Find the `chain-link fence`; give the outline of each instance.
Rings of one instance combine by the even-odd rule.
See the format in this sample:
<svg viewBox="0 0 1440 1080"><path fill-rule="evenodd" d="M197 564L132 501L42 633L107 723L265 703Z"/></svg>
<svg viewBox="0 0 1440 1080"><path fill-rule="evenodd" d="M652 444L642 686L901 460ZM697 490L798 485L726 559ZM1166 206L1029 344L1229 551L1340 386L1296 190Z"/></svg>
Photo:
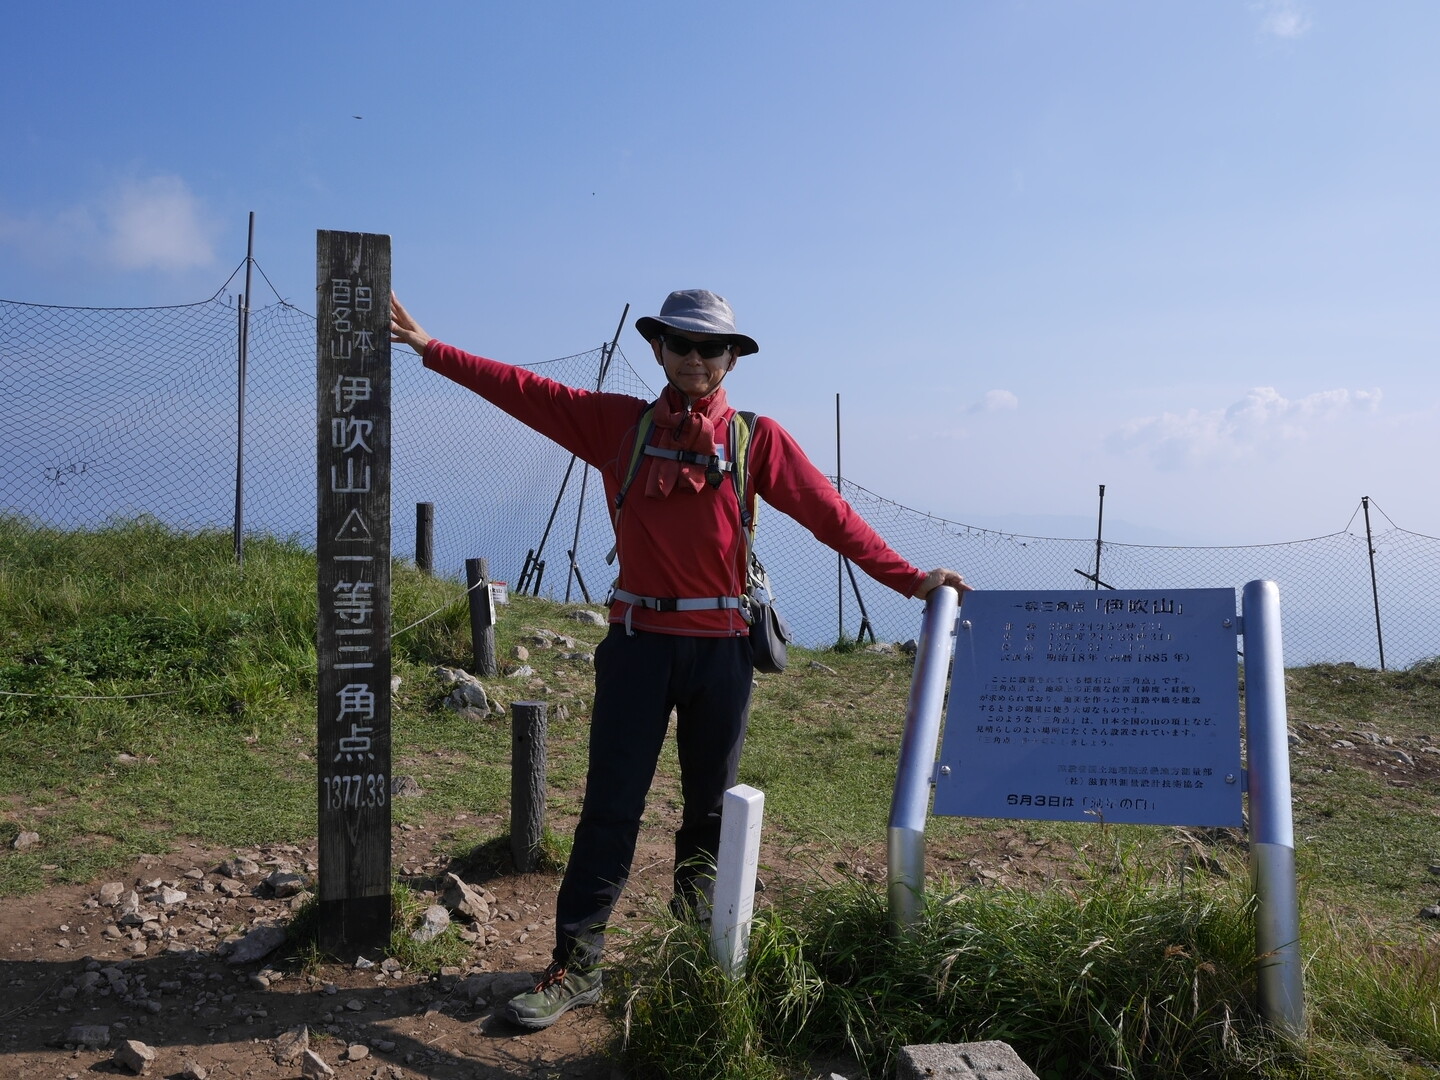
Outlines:
<svg viewBox="0 0 1440 1080"><path fill-rule="evenodd" d="M68 308L0 301L0 511L61 527L88 527L145 513L181 530L232 527L236 505L239 306L223 292L205 303L135 309ZM493 577L515 583L532 551L547 564L538 591L555 599L602 600L612 575L604 560L613 542L599 478L569 455L463 389L424 370L412 354L397 348L393 365L392 520L396 555L414 552L413 505L435 504L435 569L460 577L466 557L488 557ZM1280 583L1287 662L1347 661L1376 666L1400 667L1440 653L1440 619L1424 598L1440 577L1440 540L1391 526L1373 536L1375 590L1366 533L1343 532L1291 543L1243 547L1157 547L1103 543L1099 579L1113 588L1235 587L1260 577ZM313 317L284 302L253 310L250 317L244 428L244 529L313 541L315 526L315 322ZM942 520L844 481L844 496L906 557L920 566L953 565L982 588L1063 589L1093 588L1096 540L1019 536ZM757 548L775 583L777 600L803 644L820 645L859 633L863 615L881 640L911 637L919 627L920 607L856 573L857 588L835 556L782 514L762 511ZM572 386L595 388L604 350L597 349L529 367ZM616 349L602 389L649 399L656 395Z"/></svg>

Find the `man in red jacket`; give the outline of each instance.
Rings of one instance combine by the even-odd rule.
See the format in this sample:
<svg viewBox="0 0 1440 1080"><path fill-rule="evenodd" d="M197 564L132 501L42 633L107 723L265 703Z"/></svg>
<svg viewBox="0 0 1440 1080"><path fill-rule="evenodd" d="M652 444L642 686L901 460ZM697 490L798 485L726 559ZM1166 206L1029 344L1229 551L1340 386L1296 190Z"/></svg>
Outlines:
<svg viewBox="0 0 1440 1080"><path fill-rule="evenodd" d="M643 810L673 707L683 796L682 823L676 835L674 884L678 909L704 909L704 894L714 870L724 792L735 784L747 722L753 674L744 605L747 547L734 486L720 482L716 463L734 460L729 440L731 409L721 384L739 357L759 352L755 339L738 332L725 299L704 289L671 292L658 315L635 321L666 375L667 387L654 405L652 436L622 505L616 499L627 478L640 417L650 403L629 396L574 389L526 370L469 354L429 337L396 299L392 301L392 339L416 350L428 367L474 391L600 470L615 526L619 573L610 603L610 632L595 653L596 690L591 722L586 790L570 858L557 900L557 941L551 965L533 992L511 999L502 1014L523 1028L546 1028L570 1008L599 1000L604 929L629 873ZM842 498L778 423L760 416L749 439L748 468L752 490L883 584L921 600L940 585L969 590L958 572L942 568L926 573L902 558Z"/></svg>

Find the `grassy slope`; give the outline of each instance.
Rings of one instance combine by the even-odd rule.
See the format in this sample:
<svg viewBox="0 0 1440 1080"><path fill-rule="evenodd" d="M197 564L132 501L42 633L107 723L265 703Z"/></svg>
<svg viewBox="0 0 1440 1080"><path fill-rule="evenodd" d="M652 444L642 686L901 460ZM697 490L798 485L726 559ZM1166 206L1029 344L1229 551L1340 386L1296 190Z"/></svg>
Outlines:
<svg viewBox="0 0 1440 1080"><path fill-rule="evenodd" d="M134 523L95 533L50 533L0 518L0 691L0 752L0 894L34 890L53 880L90 881L107 868L185 837L218 846L305 839L314 833L314 559L297 544L253 538L243 573L233 566L228 535L175 536L152 524ZM1437 900L1435 818L1440 792L1437 769L1386 768L1384 752L1336 751L1329 744L1369 730L1392 738L1425 766L1419 748L1433 741L1440 715L1440 674L1369 672L1341 665L1291 671L1287 680L1292 727L1302 739L1293 752L1296 827L1308 925L1334 922L1340 936L1377 958L1436 954L1435 924L1415 921L1416 911ZM842 851L848 869L883 874L884 833L911 664L901 655L799 651L786 675L760 677L741 780L767 791L767 838L811 853L828 870ZM395 641L394 772L419 777L427 795L395 803L396 822L502 808L509 795L508 724L463 720L440 705L444 693L428 672L437 664L468 664L468 620L459 585L396 566L394 626L432 616ZM1243 875L1242 839L1233 834L1083 825L934 819L929 829L932 865L965 880L1074 880L1114 860L1117 850L1167 880L1205 868ZM569 717L552 719L549 758L553 813L574 813L584 769L585 716L591 690L589 668L537 650L532 659L552 703L568 706ZM579 626L556 605L516 596L496 628L502 658L530 626L546 626L594 644L604 629ZM542 692L536 682L495 681L501 701ZM656 799L674 799L673 749L664 758ZM39 848L12 852L10 843L22 829L41 833ZM1334 959L1316 956L1317 973Z"/></svg>

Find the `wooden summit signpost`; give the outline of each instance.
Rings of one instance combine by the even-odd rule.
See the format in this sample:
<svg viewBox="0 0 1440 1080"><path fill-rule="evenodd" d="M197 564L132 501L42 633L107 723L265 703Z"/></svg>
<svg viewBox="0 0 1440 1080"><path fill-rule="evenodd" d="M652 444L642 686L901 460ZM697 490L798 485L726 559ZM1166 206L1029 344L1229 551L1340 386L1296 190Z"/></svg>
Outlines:
<svg viewBox="0 0 1440 1080"><path fill-rule="evenodd" d="M319 946L327 952L356 952L388 942L391 918L390 451L390 237L320 230L317 235L317 492L318 662L317 741L319 860Z"/></svg>

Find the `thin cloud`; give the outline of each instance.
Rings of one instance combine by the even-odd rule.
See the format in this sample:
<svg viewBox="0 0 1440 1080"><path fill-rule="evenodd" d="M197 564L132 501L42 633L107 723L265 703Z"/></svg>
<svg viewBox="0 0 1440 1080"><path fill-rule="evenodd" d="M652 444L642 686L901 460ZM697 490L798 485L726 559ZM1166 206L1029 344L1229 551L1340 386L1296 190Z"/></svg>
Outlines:
<svg viewBox="0 0 1440 1080"><path fill-rule="evenodd" d="M1306 440L1326 427L1354 416L1378 412L1382 391L1337 389L1318 392L1299 399L1287 399L1272 387L1256 387L1227 408L1204 411L1196 409L1133 420L1107 439L1107 448L1118 453L1147 454L1161 469L1180 469L1207 461L1238 461L1263 446Z"/></svg>
<svg viewBox="0 0 1440 1080"><path fill-rule="evenodd" d="M214 252L199 202L179 177L160 176L126 183L108 201L106 220L109 258L120 268L174 270L209 265L214 259Z"/></svg>
<svg viewBox="0 0 1440 1080"><path fill-rule="evenodd" d="M213 264L215 227L207 220L203 206L181 178L169 175L123 181L91 202L58 211L48 217L33 214L21 219L0 214L0 246L10 247L31 263L53 267L85 262L109 269L174 271Z"/></svg>
<svg viewBox="0 0 1440 1080"><path fill-rule="evenodd" d="M1017 410L1019 403L1018 398L1013 392L1002 389L995 389L987 392L981 400L972 404L967 411L971 413L990 413Z"/></svg>
<svg viewBox="0 0 1440 1080"><path fill-rule="evenodd" d="M1297 0L1267 0L1255 6L1261 15L1261 32L1285 39L1297 38L1304 35L1311 28L1311 20Z"/></svg>

